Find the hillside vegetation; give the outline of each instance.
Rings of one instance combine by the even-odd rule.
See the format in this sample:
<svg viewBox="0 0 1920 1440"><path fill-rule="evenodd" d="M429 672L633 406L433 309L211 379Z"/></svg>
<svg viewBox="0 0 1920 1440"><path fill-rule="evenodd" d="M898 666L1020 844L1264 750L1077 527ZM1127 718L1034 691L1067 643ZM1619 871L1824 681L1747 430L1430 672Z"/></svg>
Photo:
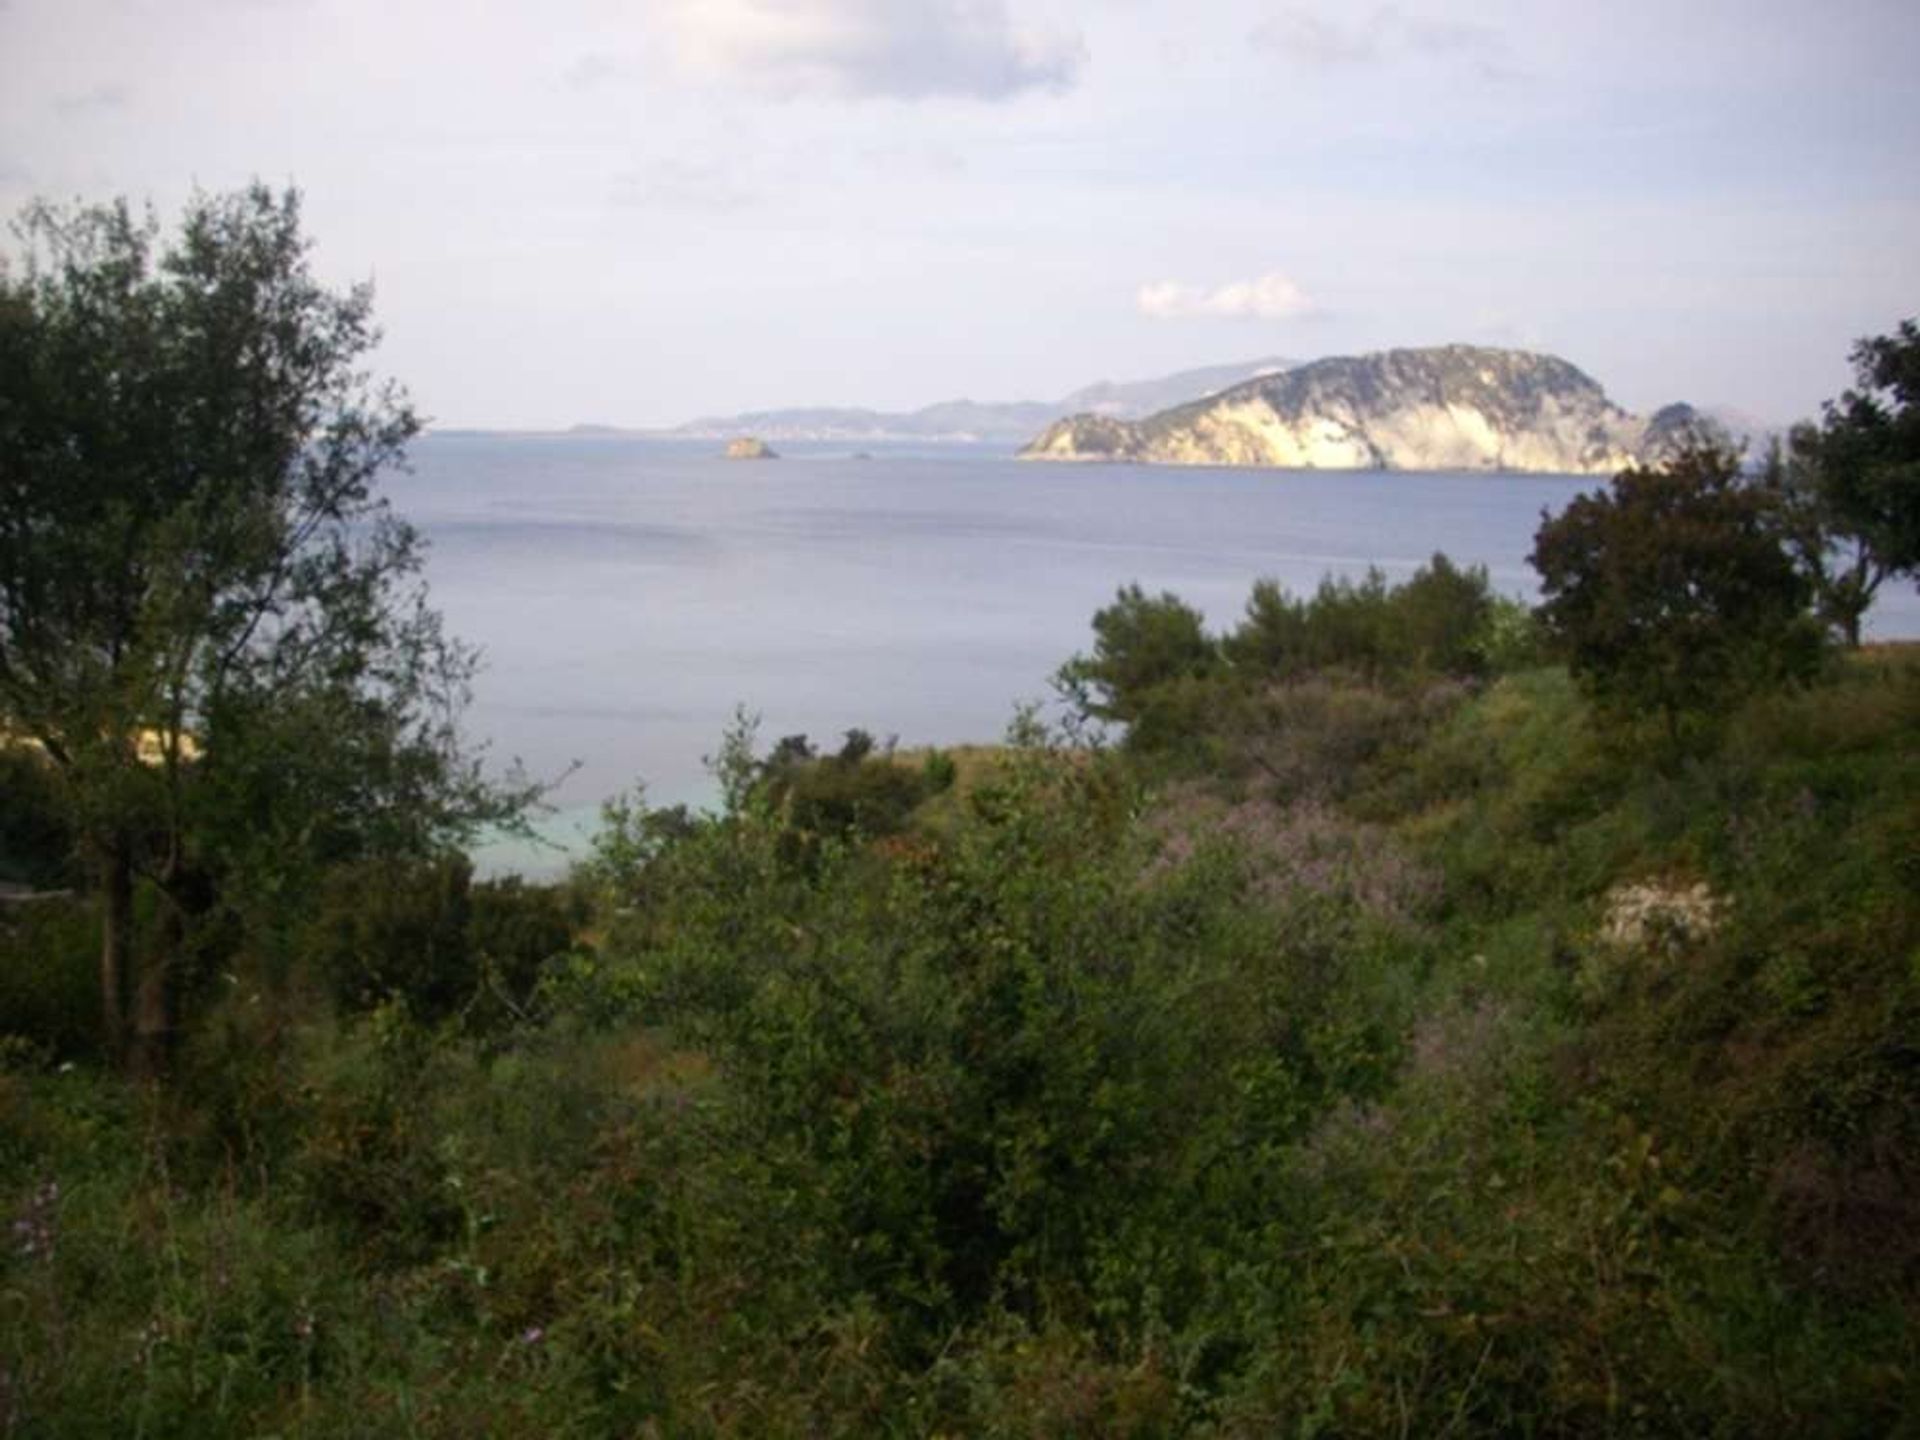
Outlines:
<svg viewBox="0 0 1920 1440"><path fill-rule="evenodd" d="M1891 1433L1912 1410L1920 1262L1914 1036L1920 1033L1920 659L1903 647L1849 655L1809 686L1744 701L1709 746L1674 753L1603 728L1561 669L1525 667L1525 638L1468 574L1439 585L1425 591L1483 611L1456 647L1379 657L1366 629L1408 591L1334 586L1291 610L1323 657L1299 668L1253 658L1285 606L1269 591L1211 660L1146 681L1148 726L1117 751L1029 723L954 796L955 766L936 754L901 764L858 735L825 757L796 739L758 756L743 728L722 749L726 807L710 817L616 806L595 862L560 894L475 885L442 867L341 886L285 975L229 954L167 1088L135 1088L85 1063L91 953L81 910L18 912L7 926L8 1071L0 1082L0 1199L14 1227L1 1270L0 1427L18 1434L645 1433L676 1434Z"/></svg>

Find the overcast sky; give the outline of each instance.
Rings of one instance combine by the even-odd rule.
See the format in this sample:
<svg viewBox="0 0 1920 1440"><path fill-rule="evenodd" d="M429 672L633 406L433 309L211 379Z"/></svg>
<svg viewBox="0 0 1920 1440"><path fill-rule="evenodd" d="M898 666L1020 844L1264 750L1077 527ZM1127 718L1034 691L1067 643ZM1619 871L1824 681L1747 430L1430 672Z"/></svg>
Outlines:
<svg viewBox="0 0 1920 1440"><path fill-rule="evenodd" d="M171 214L189 192L264 180L301 187L320 269L339 283L373 276L387 339L380 360L439 424L504 426L674 423L697 414L811 402L907 408L946 397L1051 399L1083 384L1275 353L1305 357L1458 340L1552 350L1580 365L1636 410L1679 397L1791 420L1845 385L1850 342L1920 312L1920 8L1911 0L1344 5L1322 0L550 0L536 4L322 0L0 0L0 208L13 215L28 198L146 197Z"/></svg>

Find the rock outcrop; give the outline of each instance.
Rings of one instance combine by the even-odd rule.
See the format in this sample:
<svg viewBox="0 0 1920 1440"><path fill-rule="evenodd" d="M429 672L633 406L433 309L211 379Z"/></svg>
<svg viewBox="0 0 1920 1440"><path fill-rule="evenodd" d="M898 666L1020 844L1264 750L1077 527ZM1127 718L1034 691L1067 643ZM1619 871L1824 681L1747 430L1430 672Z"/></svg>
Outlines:
<svg viewBox="0 0 1920 1440"><path fill-rule="evenodd" d="M1326 359L1246 381L1221 393L1132 422L1095 414L1074 415L1054 423L1020 452L1026 459L1116 461L1174 464L1353 469L1480 470L1608 474L1643 460L1657 460L1713 423L1687 405L1668 406L1650 420L1631 415L1612 402L1596 382L1565 360L1535 353L1456 345Z"/></svg>
<svg viewBox="0 0 1920 1440"><path fill-rule="evenodd" d="M724 452L725 458L733 460L769 460L778 458L777 453L769 447L765 441L756 437L741 437L729 441Z"/></svg>

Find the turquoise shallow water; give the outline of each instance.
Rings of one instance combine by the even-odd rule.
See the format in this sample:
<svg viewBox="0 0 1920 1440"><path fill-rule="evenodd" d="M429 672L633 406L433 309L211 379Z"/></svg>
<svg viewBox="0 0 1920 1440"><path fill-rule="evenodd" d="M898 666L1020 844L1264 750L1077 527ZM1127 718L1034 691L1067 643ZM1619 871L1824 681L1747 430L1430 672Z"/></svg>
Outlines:
<svg viewBox="0 0 1920 1440"><path fill-rule="evenodd" d="M1530 596L1536 580L1525 560L1543 508L1556 509L1600 480L1548 476L1270 471L1022 463L983 447L868 447L873 458L855 459L847 446L782 446L777 462L728 462L715 443L630 438L437 434L415 443L412 474L394 477L389 493L432 542L427 575L451 629L485 653L468 727L500 764L516 756L537 776L566 775L544 828L570 845L591 828L600 800L641 780L655 803L707 803L713 792L703 764L738 706L759 713L764 741L800 731L830 741L852 725L914 745L997 738L1020 701L1047 699L1049 674L1090 639L1089 619L1127 581L1177 592L1221 627L1235 623L1254 579L1271 575L1297 590L1374 563L1397 579L1441 549L1458 562L1484 564L1501 591ZM1920 636L1920 603L1906 586L1878 606L1870 628L1880 636ZM511 845L482 855L489 867L553 871L566 854Z"/></svg>

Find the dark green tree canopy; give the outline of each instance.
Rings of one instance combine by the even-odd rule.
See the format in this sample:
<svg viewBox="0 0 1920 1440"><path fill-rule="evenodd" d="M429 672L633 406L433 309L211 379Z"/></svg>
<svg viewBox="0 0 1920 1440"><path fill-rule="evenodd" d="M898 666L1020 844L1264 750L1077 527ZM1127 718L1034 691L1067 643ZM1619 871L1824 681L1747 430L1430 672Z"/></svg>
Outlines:
<svg viewBox="0 0 1920 1440"><path fill-rule="evenodd" d="M1808 583L1786 548L1778 506L1766 488L1745 481L1737 456L1723 450L1691 450L1656 468L1634 467L1617 474L1607 492L1578 497L1559 515L1543 519L1531 557L1543 585L1542 619L1587 691L1618 716L1658 711L1675 732L1682 718L1720 713L1754 687L1805 673L1818 656L1817 636L1807 616Z"/></svg>
<svg viewBox="0 0 1920 1440"><path fill-rule="evenodd" d="M364 700L415 669L430 641L417 599L418 539L373 493L373 477L398 461L418 422L398 391L371 383L357 365L377 339L365 286L337 297L310 276L295 197L259 189L193 202L176 243L155 255L156 222L135 220L124 204L65 213L39 206L23 218L24 274L6 276L0 324L0 696L13 723L32 731L65 763L98 743L120 744L134 727L205 735L224 704L259 692L356 687Z"/></svg>
<svg viewBox="0 0 1920 1440"><path fill-rule="evenodd" d="M1113 604L1097 612L1092 622L1096 640L1092 656L1077 656L1059 671L1058 683L1085 715L1131 725L1140 721L1152 695L1177 682L1202 678L1218 669L1221 659L1217 645L1205 632L1202 614L1170 592L1149 597L1137 583L1121 587Z"/></svg>
<svg viewBox="0 0 1920 1440"><path fill-rule="evenodd" d="M72 210L35 206L18 222L19 263L0 272L0 722L44 746L100 865L108 898L108 971L132 871L177 898L191 869L277 873L310 860L430 849L499 801L460 749L457 720L472 662L425 601L420 540L374 490L378 474L399 462L419 423L402 393L363 368L378 338L365 285L335 294L312 275L296 195L258 187L194 200L164 246L157 221L120 203ZM119 976L104 974L110 1025Z"/></svg>
<svg viewBox="0 0 1920 1440"><path fill-rule="evenodd" d="M1830 502L1837 520L1871 541L1889 572L1911 574L1920 569L1920 325L1909 318L1892 335L1863 339L1852 352L1857 385L1827 407L1818 449Z"/></svg>
<svg viewBox="0 0 1920 1440"><path fill-rule="evenodd" d="M1365 675L1420 672L1469 676L1484 670L1483 635L1498 607L1484 567L1459 568L1445 555L1437 552L1404 583L1391 586L1381 569L1371 566L1360 580L1327 575L1311 597L1293 597L1275 580L1255 582L1242 624L1222 642L1226 657L1243 676L1290 680L1312 673L1344 668Z"/></svg>
<svg viewBox="0 0 1920 1440"><path fill-rule="evenodd" d="M1920 324L1909 318L1891 335L1861 339L1852 353L1856 385L1826 406L1821 424L1796 427L1785 456L1771 461L1772 476L1794 516L1797 548L1814 581L1825 617L1852 643L1858 643L1862 619L1880 585L1890 576L1920 574Z"/></svg>

